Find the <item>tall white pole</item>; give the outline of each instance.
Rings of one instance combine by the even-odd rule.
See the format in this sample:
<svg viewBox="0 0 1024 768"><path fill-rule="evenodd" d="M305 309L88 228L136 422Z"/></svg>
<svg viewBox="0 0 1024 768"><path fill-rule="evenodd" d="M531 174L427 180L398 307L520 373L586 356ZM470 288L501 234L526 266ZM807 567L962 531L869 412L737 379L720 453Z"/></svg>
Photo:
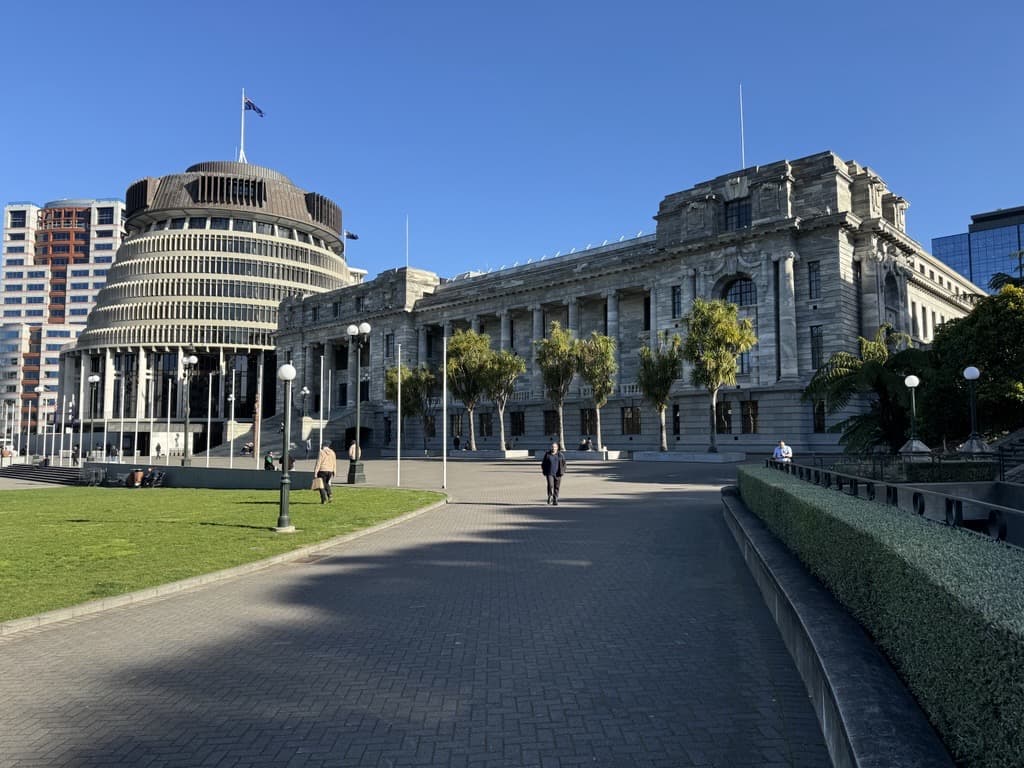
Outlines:
<svg viewBox="0 0 1024 768"><path fill-rule="evenodd" d="M241 131L240 148L238 160L241 163L247 163L244 147L245 135L245 93L243 87L242 91L241 102L241 118L240 116Z"/></svg>
<svg viewBox="0 0 1024 768"><path fill-rule="evenodd" d="M148 400L149 418L149 463L153 464L154 435L155 423L155 391L156 373L150 372L147 377Z"/></svg>
<svg viewBox="0 0 1024 768"><path fill-rule="evenodd" d="M409 217L407 213L406 217L405 248L405 265L408 270L409 264Z"/></svg>
<svg viewBox="0 0 1024 768"><path fill-rule="evenodd" d="M261 414L263 395L264 361L264 356L262 352L260 354L257 372L257 390L255 407L253 416L254 432L254 462L258 467L261 457Z"/></svg>
<svg viewBox="0 0 1024 768"><path fill-rule="evenodd" d="M212 385L214 372L210 371L208 375L208 394L206 446L206 467L210 467L210 447L211 439L212 417Z"/></svg>
<svg viewBox="0 0 1024 768"><path fill-rule="evenodd" d="M319 450L323 450L324 396L324 365L325 355L320 355L320 381L319 414Z"/></svg>
<svg viewBox="0 0 1024 768"><path fill-rule="evenodd" d="M173 389L173 377L168 377L167 413L165 442L167 442L166 451L166 465L170 466L171 440L170 442L171 419L171 396Z"/></svg>
<svg viewBox="0 0 1024 768"><path fill-rule="evenodd" d="M332 378L333 371L329 369L327 373L327 420L329 421L332 409L332 399L333 389Z"/></svg>
<svg viewBox="0 0 1024 768"><path fill-rule="evenodd" d="M402 367L401 344L397 344L397 351L398 370L397 381L397 427L396 460L396 486L400 487L401 483L401 447L402 425Z"/></svg>
<svg viewBox="0 0 1024 768"><path fill-rule="evenodd" d="M447 485L447 427L448 423L447 414L447 339L446 335L443 339L442 370L442 379L443 383L442 396L442 407L443 411L442 422L442 489L446 489Z"/></svg>
<svg viewBox="0 0 1024 768"><path fill-rule="evenodd" d="M233 357L231 383L230 406L231 410L228 431L229 453L229 468L233 468L233 453L234 431L235 416L236 384L236 371L234 367L234 359Z"/></svg>
<svg viewBox="0 0 1024 768"><path fill-rule="evenodd" d="M120 423L119 428L119 444L117 454L119 462L123 460L123 453L124 447L123 443L124 425L124 409L126 389L126 372L121 372L121 392L119 414Z"/></svg>

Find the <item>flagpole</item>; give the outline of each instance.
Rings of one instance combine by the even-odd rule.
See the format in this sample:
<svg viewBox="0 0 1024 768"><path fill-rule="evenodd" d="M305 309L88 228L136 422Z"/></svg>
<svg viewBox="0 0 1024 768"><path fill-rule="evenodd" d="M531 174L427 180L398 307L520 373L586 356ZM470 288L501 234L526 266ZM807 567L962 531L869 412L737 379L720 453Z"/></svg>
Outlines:
<svg viewBox="0 0 1024 768"><path fill-rule="evenodd" d="M397 361L398 365L397 386L397 431L396 454L396 486L401 487L401 448L402 426L402 396L401 392L402 380L402 367L401 344L397 344Z"/></svg>
<svg viewBox="0 0 1024 768"><path fill-rule="evenodd" d="M241 107L241 117L240 121L241 127L241 137L239 155L237 160L241 163L247 163L244 147L245 135L245 96L244 87L242 88Z"/></svg>
<svg viewBox="0 0 1024 768"><path fill-rule="evenodd" d="M442 425L442 489L446 489L447 485L447 386L447 336L443 337L442 372L443 385L442 394L443 421Z"/></svg>
<svg viewBox="0 0 1024 768"><path fill-rule="evenodd" d="M409 266L409 217L407 213L406 217L405 246L405 264L407 270Z"/></svg>
<svg viewBox="0 0 1024 768"><path fill-rule="evenodd" d="M741 150L741 170L746 168L745 153L745 137L744 124L743 101L742 82L739 85L739 106L740 128Z"/></svg>
<svg viewBox="0 0 1024 768"><path fill-rule="evenodd" d="M319 450L323 449L324 402L324 367L325 355L320 355L320 386L319 409Z"/></svg>

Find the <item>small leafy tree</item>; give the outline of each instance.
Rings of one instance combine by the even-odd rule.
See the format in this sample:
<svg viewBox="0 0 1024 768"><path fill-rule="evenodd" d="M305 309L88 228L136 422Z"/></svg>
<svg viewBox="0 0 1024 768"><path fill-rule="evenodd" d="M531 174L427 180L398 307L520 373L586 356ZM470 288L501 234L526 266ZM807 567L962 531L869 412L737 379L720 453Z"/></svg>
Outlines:
<svg viewBox="0 0 1024 768"><path fill-rule="evenodd" d="M402 386L401 390L401 413L403 432L406 417L415 417L419 415L420 402L410 383L413 374L408 367L403 364L400 368L392 367L387 369L385 373L385 398L398 406L398 383L400 377Z"/></svg>
<svg viewBox="0 0 1024 768"><path fill-rule="evenodd" d="M599 450L603 449L601 426L601 410L614 390L617 367L615 352L616 344L614 339L594 331L589 338L578 341L578 369L581 376L591 388L595 408L596 432L597 446Z"/></svg>
<svg viewBox="0 0 1024 768"><path fill-rule="evenodd" d="M415 393L418 403L417 409L421 419L423 446L424 451L426 455L429 428L435 417L440 400L435 391L437 383L437 376L429 367L422 365L412 370L408 383L410 387ZM403 400L404 398L406 382L403 380Z"/></svg>
<svg viewBox="0 0 1024 768"><path fill-rule="evenodd" d="M564 403L578 366L577 342L573 339L569 331L561 327L560 323L553 321L547 338L541 339L534 342L537 346L537 361L540 368L545 391L557 411L559 427L559 445L565 447L563 412Z"/></svg>
<svg viewBox="0 0 1024 768"><path fill-rule="evenodd" d="M524 360L513 352L506 350L491 353L485 376L485 392L497 408L499 419L500 447L505 449L505 431L504 416L506 404L514 392L516 380L526 371L526 364Z"/></svg>
<svg viewBox="0 0 1024 768"><path fill-rule="evenodd" d="M750 320L738 318L738 307L734 304L720 299L708 301L699 298L694 300L691 311L685 318L688 330L687 337L683 349L683 357L694 365L690 381L695 385L702 386L708 390L711 400L710 452L717 452L717 393L722 386L735 384L738 370L738 356L758 343Z"/></svg>
<svg viewBox="0 0 1024 768"><path fill-rule="evenodd" d="M655 351L646 345L642 346L639 355L640 365L638 371L637 382L644 396L658 411L660 427L660 451L668 451L665 414L669 400L671 387L679 376L683 358L682 351L682 343L677 333L669 337L666 332L659 337L659 346Z"/></svg>
<svg viewBox="0 0 1024 768"><path fill-rule="evenodd" d="M447 367L448 385L453 395L463 403L466 409L469 423L469 450L476 451L474 416L476 406L485 393L488 368L492 354L489 336L470 330L456 332L449 341Z"/></svg>
<svg viewBox="0 0 1024 768"><path fill-rule="evenodd" d="M828 429L832 432L843 432L840 440L847 452L858 453L884 446L895 453L905 440L909 426L909 398L904 382L905 374L913 372L921 373L927 362L927 355L918 350L909 349L910 337L885 324L879 328L873 341L859 336L859 354L855 355L845 351L835 352L813 376L801 397L806 401L824 401L829 414L843 410L855 398L867 398L867 411L847 417Z"/></svg>

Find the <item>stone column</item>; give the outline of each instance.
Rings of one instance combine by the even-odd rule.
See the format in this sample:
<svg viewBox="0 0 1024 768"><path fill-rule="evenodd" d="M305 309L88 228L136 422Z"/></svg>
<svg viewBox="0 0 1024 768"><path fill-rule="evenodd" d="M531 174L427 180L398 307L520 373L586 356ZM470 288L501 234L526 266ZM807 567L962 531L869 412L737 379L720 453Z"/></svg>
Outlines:
<svg viewBox="0 0 1024 768"><path fill-rule="evenodd" d="M658 349L658 331L657 302L658 292L656 283L649 286L649 295L650 317L649 345L652 350Z"/></svg>
<svg viewBox="0 0 1024 768"><path fill-rule="evenodd" d="M479 316L474 315L470 320L470 327L472 331L476 333L480 333L481 328L481 324Z"/></svg>
<svg viewBox="0 0 1024 768"><path fill-rule="evenodd" d="M580 335L579 330L579 306L577 298L573 297L568 300L567 305L567 329L573 338L578 338Z"/></svg>
<svg viewBox="0 0 1024 768"><path fill-rule="evenodd" d="M101 410L103 417L109 420L114 417L115 369L113 354L109 348L104 350L104 369L101 395L102 401Z"/></svg>
<svg viewBox="0 0 1024 768"><path fill-rule="evenodd" d="M607 328L606 335L615 341L615 360L618 371L621 371L621 343L619 339L619 318L618 295L616 290L612 290L607 293L606 300ZM618 381L620 377L620 373L616 373L615 379Z"/></svg>
<svg viewBox="0 0 1024 768"><path fill-rule="evenodd" d="M681 285L681 313L679 335L685 340L687 333L686 325L682 320L691 310L695 295L695 284L696 270L688 269L683 271L683 277ZM681 379L684 386L689 386L693 364L684 360L681 367Z"/></svg>
<svg viewBox="0 0 1024 768"><path fill-rule="evenodd" d="M347 380L347 389L346 398L348 407L355 407L358 394L357 369L358 363L357 357L358 353L358 344L349 336L347 353L348 357Z"/></svg>
<svg viewBox="0 0 1024 768"><path fill-rule="evenodd" d="M427 348L428 328L424 324L417 327L417 365L427 365Z"/></svg>
<svg viewBox="0 0 1024 768"><path fill-rule="evenodd" d="M509 350L511 347L511 335L512 329L511 318L511 314L509 310L503 310L500 314L500 350Z"/></svg>
<svg viewBox="0 0 1024 768"><path fill-rule="evenodd" d="M779 380L792 380L798 378L797 338L794 274L794 263L798 257L795 251L788 251L779 257L779 300L778 305L779 333L778 344L780 364Z"/></svg>
<svg viewBox="0 0 1024 768"><path fill-rule="evenodd" d="M135 402L134 417L140 419L144 419L146 415L147 395L147 377L148 373L147 360L147 356L145 350L141 347L136 350L137 360L135 388Z"/></svg>
<svg viewBox="0 0 1024 768"><path fill-rule="evenodd" d="M531 355L532 364L531 388L537 397L543 390L543 385L538 360L537 346L536 342L544 338L544 313L543 308L539 305L535 305L531 307L532 313L532 318Z"/></svg>

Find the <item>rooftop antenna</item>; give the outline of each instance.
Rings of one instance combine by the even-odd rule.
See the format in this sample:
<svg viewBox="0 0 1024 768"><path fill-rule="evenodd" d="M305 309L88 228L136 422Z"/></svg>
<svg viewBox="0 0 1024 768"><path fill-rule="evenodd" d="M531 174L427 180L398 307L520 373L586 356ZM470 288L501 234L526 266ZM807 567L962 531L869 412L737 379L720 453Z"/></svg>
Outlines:
<svg viewBox="0 0 1024 768"><path fill-rule="evenodd" d="M405 264L407 271L409 267L409 217L406 213L405 230Z"/></svg>
<svg viewBox="0 0 1024 768"><path fill-rule="evenodd" d="M741 170L746 168L745 153L745 142L744 121L743 98L742 81L739 84L739 108L740 130L741 156Z"/></svg>

